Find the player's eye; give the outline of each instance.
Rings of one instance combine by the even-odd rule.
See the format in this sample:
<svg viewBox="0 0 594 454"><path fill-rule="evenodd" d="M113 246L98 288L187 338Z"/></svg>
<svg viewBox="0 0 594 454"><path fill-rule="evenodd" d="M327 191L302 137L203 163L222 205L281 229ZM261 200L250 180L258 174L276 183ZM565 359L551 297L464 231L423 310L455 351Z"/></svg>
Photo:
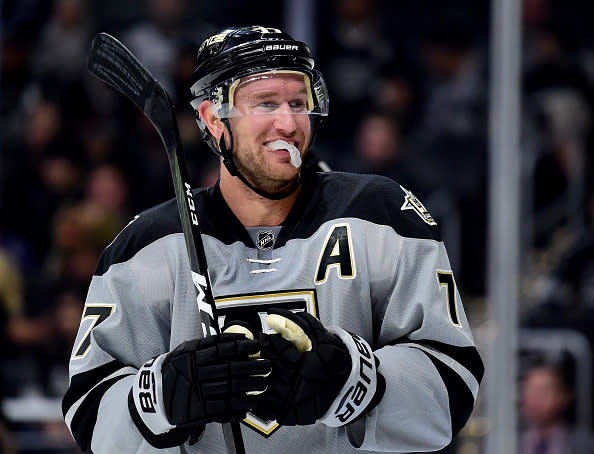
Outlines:
<svg viewBox="0 0 594 454"><path fill-rule="evenodd" d="M291 113L300 114L307 113L307 106L305 100L299 99L292 99L294 100L280 102L276 100L262 100L254 102L252 108L255 113L266 114L274 114L286 109L287 105Z"/></svg>
<svg viewBox="0 0 594 454"><path fill-rule="evenodd" d="M300 100L294 100L296 101L291 101L289 104L292 112L297 113L305 113L307 109L306 108L306 104L304 101Z"/></svg>
<svg viewBox="0 0 594 454"><path fill-rule="evenodd" d="M278 109L279 105L278 103L270 101L261 101L254 106L254 109L258 111L262 111L271 112L277 109Z"/></svg>

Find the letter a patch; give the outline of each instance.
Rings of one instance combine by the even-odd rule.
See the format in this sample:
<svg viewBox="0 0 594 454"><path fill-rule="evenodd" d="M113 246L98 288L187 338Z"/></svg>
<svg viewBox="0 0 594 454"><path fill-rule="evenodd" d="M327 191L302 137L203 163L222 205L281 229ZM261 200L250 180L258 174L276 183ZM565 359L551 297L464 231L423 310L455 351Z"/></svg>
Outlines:
<svg viewBox="0 0 594 454"><path fill-rule="evenodd" d="M322 249L318 263L315 279L315 284L323 284L328 278L330 268L336 268L339 279L353 279L356 274L354 257L352 251L352 243L349 224L333 224Z"/></svg>

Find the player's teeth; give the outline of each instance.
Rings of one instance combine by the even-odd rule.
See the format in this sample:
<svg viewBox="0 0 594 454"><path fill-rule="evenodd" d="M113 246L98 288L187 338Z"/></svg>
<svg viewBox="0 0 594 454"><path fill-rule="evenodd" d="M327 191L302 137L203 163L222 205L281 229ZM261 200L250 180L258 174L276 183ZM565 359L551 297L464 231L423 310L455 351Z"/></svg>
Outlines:
<svg viewBox="0 0 594 454"><path fill-rule="evenodd" d="M266 144L270 149L277 150L285 149L290 153L291 163L294 167L299 168L302 163L301 157L298 149L293 145L283 140L277 140Z"/></svg>

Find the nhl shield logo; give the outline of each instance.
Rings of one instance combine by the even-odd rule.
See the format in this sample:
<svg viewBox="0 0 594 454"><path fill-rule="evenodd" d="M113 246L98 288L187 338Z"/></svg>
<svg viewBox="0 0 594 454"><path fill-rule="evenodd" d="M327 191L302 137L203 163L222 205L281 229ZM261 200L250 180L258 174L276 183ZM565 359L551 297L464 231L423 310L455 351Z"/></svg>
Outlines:
<svg viewBox="0 0 594 454"><path fill-rule="evenodd" d="M257 238L256 245L258 249L265 250L269 250L273 248L275 241L275 236L273 231L269 230L261 230L257 232Z"/></svg>

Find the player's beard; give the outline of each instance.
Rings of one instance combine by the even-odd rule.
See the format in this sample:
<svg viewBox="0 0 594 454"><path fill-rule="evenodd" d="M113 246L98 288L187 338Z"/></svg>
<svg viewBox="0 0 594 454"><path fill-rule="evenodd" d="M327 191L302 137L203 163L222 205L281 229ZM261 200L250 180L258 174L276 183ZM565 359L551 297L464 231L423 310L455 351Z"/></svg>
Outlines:
<svg viewBox="0 0 594 454"><path fill-rule="evenodd" d="M246 178L248 182L259 190L265 193L279 195L292 193L295 187L299 184L300 172L296 172L294 176L290 178L283 177L275 173L269 162L261 155L252 152L237 144L234 148L233 157L236 166L239 172Z"/></svg>

